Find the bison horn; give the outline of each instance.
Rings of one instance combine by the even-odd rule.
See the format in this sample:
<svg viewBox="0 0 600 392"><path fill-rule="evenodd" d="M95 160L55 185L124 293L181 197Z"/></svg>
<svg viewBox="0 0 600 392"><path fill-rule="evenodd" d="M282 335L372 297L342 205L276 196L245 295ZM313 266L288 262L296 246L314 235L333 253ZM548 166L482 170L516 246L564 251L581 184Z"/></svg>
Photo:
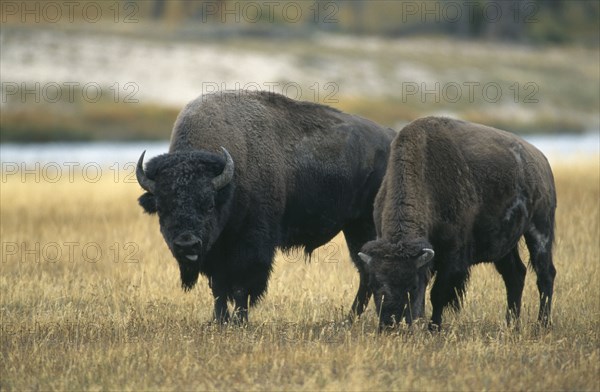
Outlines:
<svg viewBox="0 0 600 392"><path fill-rule="evenodd" d="M150 193L154 193L155 187L155 181L148 178L145 173L143 167L143 161L146 150L141 155L138 161L136 170L136 174L137 180L141 187L145 190Z"/></svg>
<svg viewBox="0 0 600 392"><path fill-rule="evenodd" d="M232 157L224 147L221 147L226 158L226 162L223 170L221 174L214 178L212 181L214 187L216 191L221 189L231 182L234 172L234 163Z"/></svg>
<svg viewBox="0 0 600 392"><path fill-rule="evenodd" d="M435 253L432 249L427 248L423 248L420 255L417 260L417 268L420 268L425 265L434 257Z"/></svg>
<svg viewBox="0 0 600 392"><path fill-rule="evenodd" d="M369 265L371 263L372 257L369 255L362 252L359 252L358 254L361 259L362 259L365 264Z"/></svg>

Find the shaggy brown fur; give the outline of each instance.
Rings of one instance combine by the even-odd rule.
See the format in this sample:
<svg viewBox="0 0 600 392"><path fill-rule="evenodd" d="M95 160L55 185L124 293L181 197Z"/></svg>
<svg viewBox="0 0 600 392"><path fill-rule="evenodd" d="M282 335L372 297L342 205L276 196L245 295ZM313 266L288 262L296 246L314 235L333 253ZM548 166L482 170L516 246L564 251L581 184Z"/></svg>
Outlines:
<svg viewBox="0 0 600 392"><path fill-rule="evenodd" d="M237 319L247 320L248 307L260 299L266 291L276 249L304 248L307 255L342 231L361 277L359 287L351 309L353 313L360 314L371 297L366 275L357 253L365 242L374 238L373 202L385 172L391 141L396 133L367 120L319 104L295 101L281 95L265 92L226 91L201 97L189 103L179 115L174 126L169 152L149 161L144 172L141 159L138 166L138 180L147 192L139 198L145 212L158 214L161 231L179 265L183 287L188 290L195 286L200 273L208 278L215 300L215 317L222 322L229 320L228 301L234 302ZM222 146L230 153L233 175L224 186L215 186L228 167Z"/></svg>
<svg viewBox="0 0 600 392"><path fill-rule="evenodd" d="M518 317L526 269L518 254L518 241L523 234L531 255L531 263L536 272L540 298L539 320L546 325L549 321L555 271L552 261L556 200L553 176L547 160L539 150L513 134L481 125L446 118L428 117L413 122L401 130L393 142L387 171L375 202L374 215L378 238L363 247L377 306L380 311L382 326L404 318L409 322L423 313L425 292L429 272L436 272L436 278L431 293L433 309L431 328L439 328L443 309L448 305L459 307L471 265L480 262L494 262L506 285L508 305L507 317ZM435 250L434 262L427 262L427 248Z"/></svg>

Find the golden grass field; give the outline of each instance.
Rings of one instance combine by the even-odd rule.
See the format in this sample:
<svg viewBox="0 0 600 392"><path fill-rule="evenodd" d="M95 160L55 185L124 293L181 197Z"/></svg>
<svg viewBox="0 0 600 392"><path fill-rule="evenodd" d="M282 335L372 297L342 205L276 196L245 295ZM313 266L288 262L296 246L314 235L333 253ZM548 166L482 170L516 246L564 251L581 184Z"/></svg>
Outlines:
<svg viewBox="0 0 600 392"><path fill-rule="evenodd" d="M557 275L552 329L542 332L536 326L538 298L534 272L529 269L524 296L522 329L513 331L504 325L505 295L503 282L491 265L475 266L462 313L447 313L443 332L431 335L421 323L394 333L379 334L373 303L362 318L350 326L344 320L359 281L341 236L317 251L310 265L292 256L278 256L267 296L251 313L248 327L219 327L211 324L212 299L205 279L186 295L179 287L178 269L161 236L157 219L143 214L135 199L141 194L138 184L112 178L115 173L106 171L97 183L87 183L79 175L52 183L29 176L24 183L18 174L1 179L2 272L0 277L1 335L0 390L436 390L600 390L600 351L599 168L597 160L554 167L558 190L557 239L555 249Z"/></svg>

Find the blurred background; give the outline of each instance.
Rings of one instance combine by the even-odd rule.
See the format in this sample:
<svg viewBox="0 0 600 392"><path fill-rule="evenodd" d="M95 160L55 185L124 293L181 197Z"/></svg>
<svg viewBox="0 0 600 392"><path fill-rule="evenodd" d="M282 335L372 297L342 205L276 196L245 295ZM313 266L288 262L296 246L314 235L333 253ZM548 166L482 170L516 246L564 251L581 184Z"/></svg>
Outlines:
<svg viewBox="0 0 600 392"><path fill-rule="evenodd" d="M184 104L201 94L232 89L272 90L295 99L317 102L358 114L399 130L406 123L424 115L445 115L487 124L524 135L550 155L598 154L600 119L600 1L545 0L401 1L254 1L110 0L69 2L9 1L1 2L0 59L1 82L0 159L4 162L92 161L104 163L134 162L144 148L152 155L166 151L173 122Z"/></svg>

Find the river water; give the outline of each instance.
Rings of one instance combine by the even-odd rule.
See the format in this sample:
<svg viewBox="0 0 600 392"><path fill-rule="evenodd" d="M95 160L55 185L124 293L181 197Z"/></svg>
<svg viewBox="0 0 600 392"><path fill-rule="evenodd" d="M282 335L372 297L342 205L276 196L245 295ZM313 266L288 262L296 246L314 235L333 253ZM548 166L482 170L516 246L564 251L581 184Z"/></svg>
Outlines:
<svg viewBox="0 0 600 392"><path fill-rule="evenodd" d="M7 164L15 163L26 168L37 163L42 164L55 163L61 165L75 163L82 165L88 163L93 163L103 166L117 165L123 168L127 163L136 163L142 151L146 150L146 160L154 156L167 152L168 148L168 141L138 141L134 142L105 142L33 143L22 144L18 143L8 143L0 144L0 160L4 169ZM525 139L540 149L548 158L553 165L571 161L585 159L599 159L600 151L600 131L575 135L571 134L526 136Z"/></svg>

